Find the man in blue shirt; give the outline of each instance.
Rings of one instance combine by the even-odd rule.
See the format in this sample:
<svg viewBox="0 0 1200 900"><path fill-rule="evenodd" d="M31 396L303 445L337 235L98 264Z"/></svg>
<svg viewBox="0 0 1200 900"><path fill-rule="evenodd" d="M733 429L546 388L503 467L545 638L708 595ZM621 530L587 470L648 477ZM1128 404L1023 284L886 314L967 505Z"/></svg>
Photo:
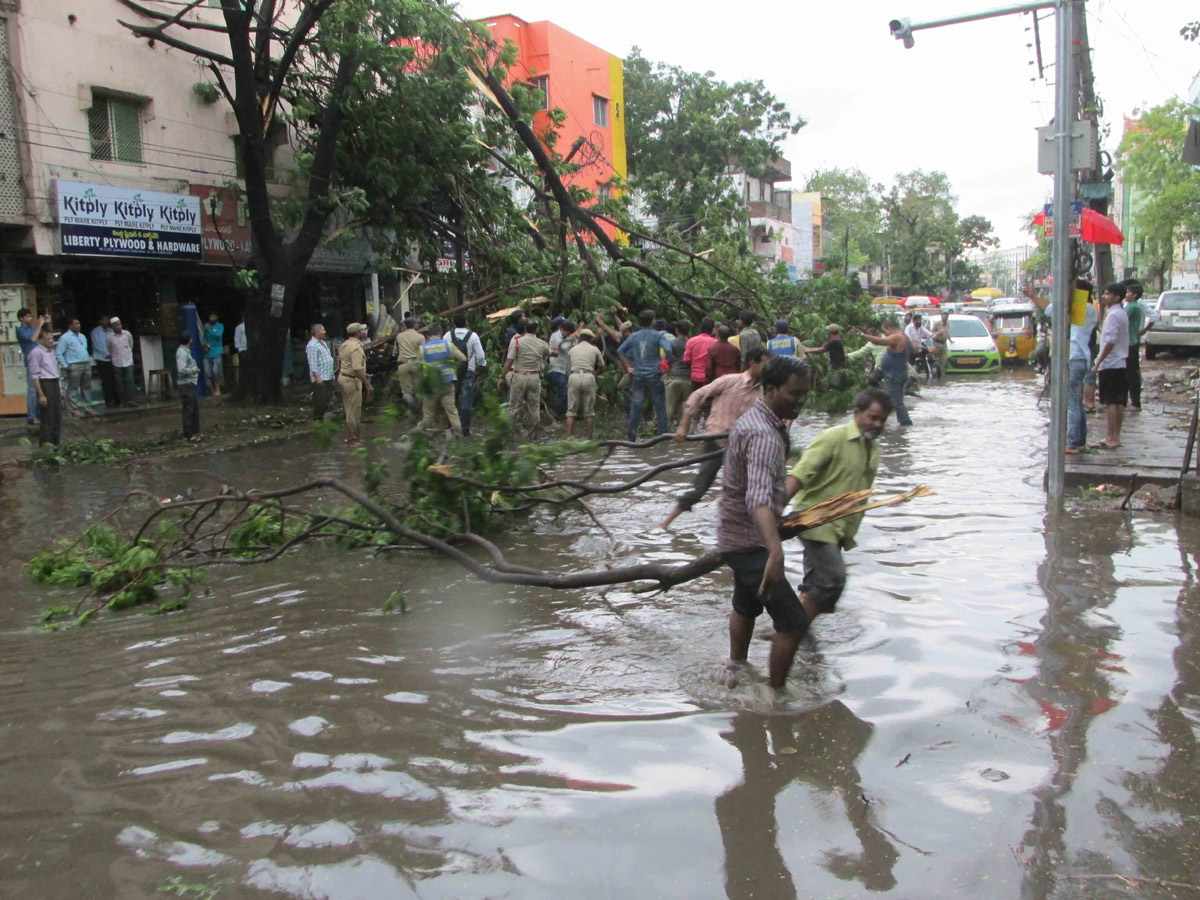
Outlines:
<svg viewBox="0 0 1200 900"><path fill-rule="evenodd" d="M639 315L640 329L625 340L618 349L618 353L627 371L632 374L632 384L628 433L628 441L635 441L647 391L653 399L659 434L666 433L668 429L665 398L665 391L660 363L665 359L670 362L673 352L671 343L664 333L654 329L655 315L654 310L643 310Z"/></svg>
<svg viewBox="0 0 1200 900"><path fill-rule="evenodd" d="M29 356L37 345L37 336L48 319L46 315L39 316L35 321L32 312L26 308L21 308L18 312L19 325L16 330L18 339L23 355L24 370L28 372ZM40 425L39 405L33 380L27 376L27 421L29 425Z"/></svg>
<svg viewBox="0 0 1200 900"><path fill-rule="evenodd" d="M1076 455L1081 453L1087 442L1087 426L1083 395L1085 379L1092 365L1090 345L1091 334L1097 325L1098 315L1091 301L1092 283L1084 279L1076 279L1069 313L1070 329L1070 348L1068 366L1067 443L1066 454ZM1049 317L1053 319L1053 304L1036 294L1032 286L1027 284L1023 293Z"/></svg>
<svg viewBox="0 0 1200 900"><path fill-rule="evenodd" d="M92 415L90 395L91 389L91 359L89 352L87 339L81 332L81 324L79 318L71 318L68 330L61 335L55 351L60 368L66 379L66 405L71 411L71 415L77 417L82 414Z"/></svg>
<svg viewBox="0 0 1200 900"><path fill-rule="evenodd" d="M110 326L110 318L106 315L101 315L98 320L98 324L90 333L92 354L101 383L106 407L110 409L118 404L115 376L111 361L108 339L113 332Z"/></svg>
<svg viewBox="0 0 1200 900"><path fill-rule="evenodd" d="M214 396L220 396L223 379L223 367L222 362L224 326L218 320L218 314L214 311L209 314L207 323L204 328L202 341L204 352L204 375L209 382Z"/></svg>

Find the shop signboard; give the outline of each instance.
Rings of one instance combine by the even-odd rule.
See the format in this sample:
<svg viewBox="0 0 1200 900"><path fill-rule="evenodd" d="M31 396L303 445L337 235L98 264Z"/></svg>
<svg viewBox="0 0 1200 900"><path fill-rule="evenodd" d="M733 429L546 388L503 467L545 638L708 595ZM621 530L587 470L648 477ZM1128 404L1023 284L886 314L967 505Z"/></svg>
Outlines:
<svg viewBox="0 0 1200 900"><path fill-rule="evenodd" d="M202 233L202 257L204 263L227 266L247 266L253 258L252 232L249 223L248 205L245 196L227 188L198 184L190 184L189 189L191 196L198 198L200 206Z"/></svg>
<svg viewBox="0 0 1200 900"><path fill-rule="evenodd" d="M202 258L199 198L192 196L56 180L59 229L62 253L70 255L198 261Z"/></svg>

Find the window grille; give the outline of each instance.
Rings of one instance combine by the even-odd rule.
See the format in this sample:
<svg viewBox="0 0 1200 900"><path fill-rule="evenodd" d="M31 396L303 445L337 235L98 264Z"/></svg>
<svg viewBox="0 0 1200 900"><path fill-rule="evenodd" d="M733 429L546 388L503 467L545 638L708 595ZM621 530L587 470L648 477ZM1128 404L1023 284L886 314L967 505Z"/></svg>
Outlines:
<svg viewBox="0 0 1200 900"><path fill-rule="evenodd" d="M92 106L88 111L88 121L92 158L98 160L129 162L139 164L144 162L141 134L141 110L137 104L108 97L94 97Z"/></svg>
<svg viewBox="0 0 1200 900"><path fill-rule="evenodd" d="M542 75L530 79L528 84L541 94L541 103L539 108L544 110L549 108L548 97L548 76Z"/></svg>
<svg viewBox="0 0 1200 900"><path fill-rule="evenodd" d="M597 126L604 127L608 127L608 99L597 95L593 95L594 121Z"/></svg>
<svg viewBox="0 0 1200 900"><path fill-rule="evenodd" d="M11 80L7 71L0 71L0 216L19 216L25 213L24 192L21 179L22 172L17 141L17 109ZM0 58L8 60L8 39L7 20L0 17Z"/></svg>

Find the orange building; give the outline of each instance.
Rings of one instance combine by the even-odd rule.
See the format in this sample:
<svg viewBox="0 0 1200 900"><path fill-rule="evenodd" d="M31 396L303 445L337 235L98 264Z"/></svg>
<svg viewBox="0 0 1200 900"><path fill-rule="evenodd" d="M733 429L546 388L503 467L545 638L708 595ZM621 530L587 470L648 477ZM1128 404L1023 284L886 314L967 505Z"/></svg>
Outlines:
<svg viewBox="0 0 1200 900"><path fill-rule="evenodd" d="M564 179L567 183L586 189L602 200L613 191L613 176L627 178L622 59L595 46L549 21L530 23L510 14L480 19L498 43L512 42L518 49L517 60L509 71L509 83L523 81L541 90L544 96L543 110L535 116L535 130L540 133L550 124L548 109L558 109L565 113L565 120L557 129L556 152L581 168Z"/></svg>

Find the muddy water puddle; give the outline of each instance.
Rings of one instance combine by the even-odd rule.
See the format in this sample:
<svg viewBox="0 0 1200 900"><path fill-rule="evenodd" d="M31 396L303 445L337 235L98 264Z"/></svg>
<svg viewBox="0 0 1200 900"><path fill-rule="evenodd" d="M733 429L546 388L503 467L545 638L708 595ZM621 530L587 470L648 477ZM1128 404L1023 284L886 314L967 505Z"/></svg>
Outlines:
<svg viewBox="0 0 1200 900"><path fill-rule="evenodd" d="M111 470L29 474L2 498L6 563L0 585L0 893L7 897L158 897L187 885L221 898L695 897L1024 896L1164 896L1200 880L1200 789L1196 784L1200 634L1195 527L1170 517L1082 510L1047 528L1041 485L1046 422L1033 380L1010 375L933 387L912 409L918 428L884 436L881 491L930 484L936 496L868 516L849 560L851 582L836 614L822 619L800 650L789 701L774 705L750 670L731 682L724 667L729 576L723 570L663 595L540 590L481 584L443 560L402 555L381 559L312 547L275 565L210 573L211 594L177 615L110 617L83 633L36 635L28 627L51 598L28 587L17 565L47 538L108 511L123 490ZM667 535L651 527L668 511L679 476L669 473L627 496L591 502L613 537L573 512L503 536L506 554L525 565L576 569L636 558L685 559L713 542L713 495ZM347 457L297 444L211 456L202 465L217 477L266 486L355 470ZM171 468L137 467L134 484L168 497L199 480L195 459ZM384 614L380 607L395 588L408 597L408 614ZM793 432L799 445L828 422L805 416ZM667 455L622 456L617 476ZM755 640L751 662L765 667L766 640ZM800 580L799 547L789 555L789 577Z"/></svg>

